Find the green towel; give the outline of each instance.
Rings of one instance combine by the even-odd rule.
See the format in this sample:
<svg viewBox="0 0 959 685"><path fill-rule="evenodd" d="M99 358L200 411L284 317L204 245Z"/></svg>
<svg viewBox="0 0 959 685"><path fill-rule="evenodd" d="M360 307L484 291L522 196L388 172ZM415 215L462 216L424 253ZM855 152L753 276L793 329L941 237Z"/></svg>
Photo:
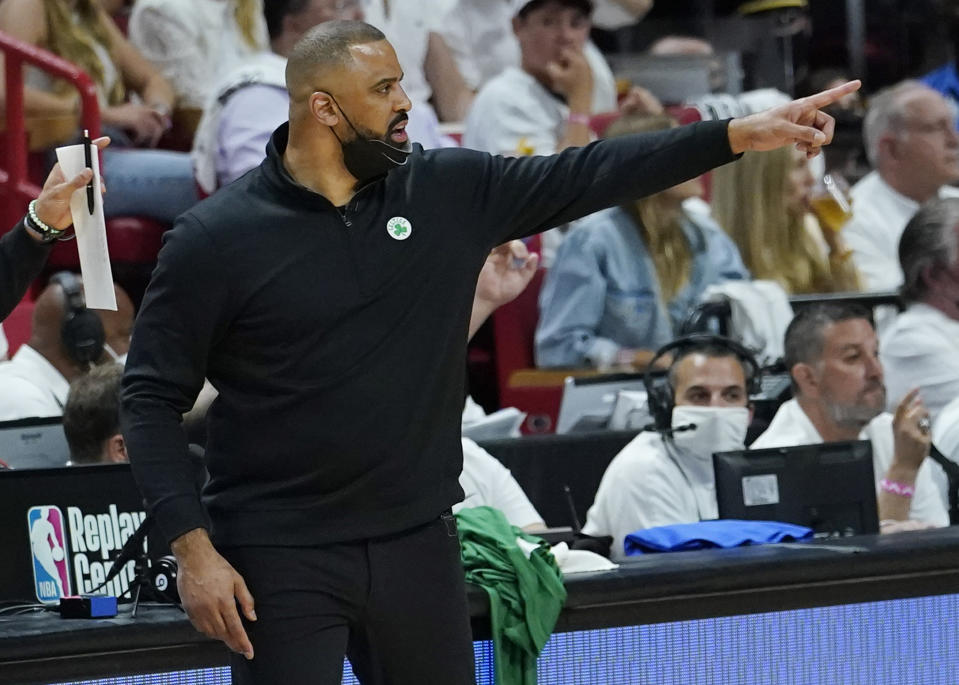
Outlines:
<svg viewBox="0 0 959 685"><path fill-rule="evenodd" d="M566 597L561 573L547 543L510 525L502 512L493 508L484 506L464 509L456 514L467 581L483 587L489 598L495 662L495 682L499 685L534 685L537 681L537 657L551 634ZM528 557L516 543L518 537L537 546Z"/></svg>

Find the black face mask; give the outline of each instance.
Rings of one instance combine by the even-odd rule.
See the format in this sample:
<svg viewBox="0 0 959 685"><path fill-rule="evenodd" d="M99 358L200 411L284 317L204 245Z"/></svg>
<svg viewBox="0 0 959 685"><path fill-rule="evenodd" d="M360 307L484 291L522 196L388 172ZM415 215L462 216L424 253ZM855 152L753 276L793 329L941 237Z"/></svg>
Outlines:
<svg viewBox="0 0 959 685"><path fill-rule="evenodd" d="M363 135L355 127L332 95L330 96L355 134L355 139L345 142L337 136L342 148L344 164L349 172L361 183L385 174L395 167L405 165L412 150L411 143L408 139L403 147L398 147L378 138ZM406 113L401 113L390 125L389 131L398 123L408 120Z"/></svg>

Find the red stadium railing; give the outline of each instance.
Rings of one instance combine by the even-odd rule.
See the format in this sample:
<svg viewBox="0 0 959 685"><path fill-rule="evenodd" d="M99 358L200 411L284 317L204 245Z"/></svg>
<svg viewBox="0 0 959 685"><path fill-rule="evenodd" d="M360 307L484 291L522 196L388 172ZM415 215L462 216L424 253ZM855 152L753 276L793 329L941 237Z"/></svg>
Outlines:
<svg viewBox="0 0 959 685"><path fill-rule="evenodd" d="M5 131L0 132L0 227L0 233L6 232L22 217L28 204L39 193L40 187L29 178L28 161L29 153L24 105L23 66L28 63L54 76L66 80L80 93L82 128L89 130L92 137L99 137L101 120L96 88L91 77L75 65L47 51L0 32L0 48L3 52L6 83Z"/></svg>

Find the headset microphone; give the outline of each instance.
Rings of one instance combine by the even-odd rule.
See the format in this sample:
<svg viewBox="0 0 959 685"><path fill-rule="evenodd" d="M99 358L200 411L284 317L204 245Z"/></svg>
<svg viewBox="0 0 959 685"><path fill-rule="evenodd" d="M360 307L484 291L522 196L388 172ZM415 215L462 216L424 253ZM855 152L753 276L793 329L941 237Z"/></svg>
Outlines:
<svg viewBox="0 0 959 685"><path fill-rule="evenodd" d="M674 427L663 429L658 428L655 423L651 423L644 426L641 430L643 432L660 432L666 435L671 435L682 432L696 430L698 424L692 423L684 424Z"/></svg>

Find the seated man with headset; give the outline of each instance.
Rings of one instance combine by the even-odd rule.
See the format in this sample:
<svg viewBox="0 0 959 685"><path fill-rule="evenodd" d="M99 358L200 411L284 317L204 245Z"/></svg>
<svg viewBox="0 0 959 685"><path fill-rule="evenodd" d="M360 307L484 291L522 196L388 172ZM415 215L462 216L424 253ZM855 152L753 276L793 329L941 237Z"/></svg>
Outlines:
<svg viewBox="0 0 959 685"><path fill-rule="evenodd" d="M645 379L650 410L655 422L655 431L641 432L612 460L602 479L582 532L590 537L613 536L611 559L624 559L624 537L633 531L652 527L714 519L718 516L712 457L713 452L743 449L746 432L752 416L749 395L758 393L761 369L748 350L735 341L715 336L688 336L669 343L657 352L650 365L671 352L674 358L666 378L654 380L648 372Z"/></svg>
<svg viewBox="0 0 959 685"><path fill-rule="evenodd" d="M0 421L37 417L61 416L71 382L90 369L92 365L124 356L128 350L134 315L133 303L121 287L115 286L118 311L90 310L86 309L81 280L71 272L62 272L55 275L36 301L32 319L31 336L10 361L0 365Z"/></svg>

